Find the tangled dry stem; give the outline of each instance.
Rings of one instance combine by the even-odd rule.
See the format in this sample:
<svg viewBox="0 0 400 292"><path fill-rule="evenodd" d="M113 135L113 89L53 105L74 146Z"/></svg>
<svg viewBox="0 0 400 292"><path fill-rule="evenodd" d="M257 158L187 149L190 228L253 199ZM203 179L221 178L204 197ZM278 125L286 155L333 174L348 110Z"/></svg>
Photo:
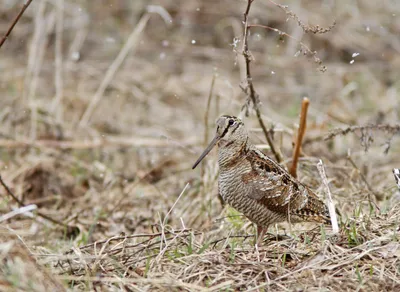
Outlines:
<svg viewBox="0 0 400 292"><path fill-rule="evenodd" d="M397 238L398 226L396 222L400 211L400 206L396 205L388 214L373 218L363 217L343 225L339 234L326 237L317 229L299 233L296 237L276 242L272 240L258 250L251 247L242 247L242 240L235 237L210 242L207 234L193 231L189 229L175 230L170 229L165 231L166 249L160 250L161 233L145 234L113 237L71 250L62 255L37 254L39 261L54 265L58 279L74 280L77 286L85 285L89 280L95 286L120 284L127 288L163 290L168 287L175 287L190 291L203 291L206 286L208 291L247 289L252 290L285 288L290 290L300 286L316 287L320 285L334 289L354 289L362 285L374 291L381 289L396 290L400 285L395 266L386 259L399 258L399 245L392 239ZM355 232L354 242L348 240L347 232L354 228ZM310 282L310 274L316 281Z"/></svg>
<svg viewBox="0 0 400 292"><path fill-rule="evenodd" d="M291 18L297 21L298 25L302 28L305 33L307 33L311 32L315 34L323 34L329 32L335 27L336 23L336 21L332 21L334 22L329 26L325 28L318 25L308 25L298 17L299 16L287 7L289 6L277 3L271 0L268 1L270 2L281 9L285 12L288 18Z"/></svg>
<svg viewBox="0 0 400 292"><path fill-rule="evenodd" d="M246 112L248 112L248 105L250 104L249 99L252 103L256 112L256 115L265 137L275 158L277 162L281 162L282 158L279 152L277 151L270 134L265 125L261 116L261 112L259 108L260 101L258 96L255 90L253 82L251 73L250 64L252 60L251 53L249 50L248 41L248 35L249 29L248 18L251 6L254 0L249 0L244 14L244 22L243 49L242 53L245 59L246 67L246 78L248 89L248 91L246 87L245 93L248 94L248 99L244 105L246 108Z"/></svg>
<svg viewBox="0 0 400 292"><path fill-rule="evenodd" d="M329 140L339 135L346 135L350 133L354 133L360 131L361 133L362 134L367 132L365 131L376 130L381 131L395 135L396 134L400 133L400 124L393 125L385 124L369 124L371 125L359 126L350 126L343 129L336 129L332 130L329 134L325 136L324 140Z"/></svg>

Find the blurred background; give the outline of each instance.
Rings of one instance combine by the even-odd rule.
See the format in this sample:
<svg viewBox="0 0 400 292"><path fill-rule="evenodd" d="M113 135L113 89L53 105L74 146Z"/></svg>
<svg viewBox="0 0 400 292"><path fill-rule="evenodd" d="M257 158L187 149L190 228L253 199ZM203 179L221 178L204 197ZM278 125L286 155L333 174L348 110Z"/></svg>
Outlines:
<svg viewBox="0 0 400 292"><path fill-rule="evenodd" d="M149 232L164 217L186 185L191 183L174 208L169 220L169 224L205 230L219 227L215 221L224 212L217 195L215 152L207 158L201 170L191 171L191 166L213 135L215 118L223 114L238 115L247 98L240 87L246 86L242 46L242 22L247 0L160 0L144 1L104 0L98 1L34 0L0 50L0 166L2 178L25 204L36 204L40 210L60 221L77 225L80 229L79 243L86 243L122 232ZM252 28L249 37L249 48L253 58L251 68L254 85L261 101L260 108L267 126L274 128L274 141L283 153L286 166L290 161L302 97L310 98L307 130L298 178L323 193L316 165L320 158L324 161L334 197L342 211L351 213L355 202L363 203L371 193L383 207L391 203L395 192L392 168L400 165L399 132L369 129L325 139L330 131L340 128L378 124L394 125L399 122L400 58L400 1L288 0L283 3L305 24L327 28L336 21L336 25L324 34L304 33L298 22L271 1L255 0L250 11L249 23L264 25L288 33L290 38L271 29ZM52 246L63 238L60 232L50 238L38 236L56 232L47 223L32 221L28 215L7 222L11 228L24 230L37 245ZM0 4L0 31L3 36L24 1L2 0ZM268 148L254 114L252 110L245 122L254 143L259 144L268 154ZM9 197L1 196L1 213L7 213L17 206ZM308 47L323 63L317 64L314 57L304 53ZM208 97L211 96L207 122L205 118ZM355 164L349 162L348 153Z"/></svg>

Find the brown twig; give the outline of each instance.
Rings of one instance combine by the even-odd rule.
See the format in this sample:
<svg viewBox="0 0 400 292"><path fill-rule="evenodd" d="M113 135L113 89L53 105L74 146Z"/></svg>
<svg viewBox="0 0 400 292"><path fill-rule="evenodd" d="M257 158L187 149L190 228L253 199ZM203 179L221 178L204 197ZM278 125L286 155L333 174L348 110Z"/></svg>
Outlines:
<svg viewBox="0 0 400 292"><path fill-rule="evenodd" d="M253 104L256 114L259 123L262 129L266 139L277 162L281 162L282 158L280 154L276 150L273 142L269 132L266 127L262 119L261 114L259 107L259 98L256 92L253 84L251 72L250 68L250 64L252 59L251 54L248 47L248 34L249 28L248 21L248 17L251 6L254 0L249 0L244 14L244 22L243 49L242 53L245 59L246 69L246 73L247 87L245 91ZM248 106L249 102L247 101L244 107Z"/></svg>
<svg viewBox="0 0 400 292"><path fill-rule="evenodd" d="M303 98L301 110L300 121L295 148L293 154L293 158L291 167L289 171L290 173L293 177L297 178L297 167L302 143L304 135L306 130L307 112L309 104L309 100L306 96L305 98Z"/></svg>
<svg viewBox="0 0 400 292"><path fill-rule="evenodd" d="M44 214L39 211L37 211L36 214L41 217L55 224L62 226L66 228L68 233L72 232L75 227L74 226L70 226L53 218L49 217L49 216ZM6 191L9 196L21 207L25 207L25 205L21 200L17 198L4 181L0 175L0 183Z"/></svg>
<svg viewBox="0 0 400 292"><path fill-rule="evenodd" d="M10 26L6 33L3 37L0 42L0 49L4 43L10 35L13 29L23 14L25 10L26 10L32 1L33 0L28 0L23 6L20 11L19 13L14 20Z"/></svg>

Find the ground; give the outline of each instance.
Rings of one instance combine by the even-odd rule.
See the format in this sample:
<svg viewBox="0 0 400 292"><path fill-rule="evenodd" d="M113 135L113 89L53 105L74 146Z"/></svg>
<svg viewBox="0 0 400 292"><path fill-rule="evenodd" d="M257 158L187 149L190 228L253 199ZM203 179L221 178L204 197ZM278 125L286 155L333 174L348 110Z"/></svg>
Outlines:
<svg viewBox="0 0 400 292"><path fill-rule="evenodd" d="M399 119L400 63L400 1L284 1L255 0L250 8L249 23L265 27L251 27L249 37L252 81L260 100L262 119L273 134L273 142L282 154L284 167L290 167L302 99L308 96L310 104L298 172L299 180L308 185L325 201L327 191L316 165L322 159L339 219L340 231L334 235L330 226L315 224L281 224L271 227L261 247L254 247L254 226L233 209L223 204L218 195L216 153L212 152L198 170L191 170L192 165L212 138L216 118L223 114L238 115L247 101L245 66L243 55L243 17L247 0L205 0L99 1L67 0L49 1L35 0L28 8L0 50L0 173L3 183L0 200L0 289L6 291L169 291L400 291L400 247L399 243L400 197L392 172L393 168L400 167ZM244 120L254 143L273 158L251 104L249 114ZM22 6L22 1L0 1L0 35L4 34Z"/></svg>

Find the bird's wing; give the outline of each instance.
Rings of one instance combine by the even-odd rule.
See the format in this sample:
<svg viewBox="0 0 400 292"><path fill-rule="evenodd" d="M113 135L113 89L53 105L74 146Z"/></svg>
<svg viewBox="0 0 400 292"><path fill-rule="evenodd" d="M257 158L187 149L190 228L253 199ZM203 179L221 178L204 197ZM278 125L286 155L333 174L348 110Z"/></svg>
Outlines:
<svg viewBox="0 0 400 292"><path fill-rule="evenodd" d="M251 190L248 194L248 196L264 204L268 209L282 213L287 213L289 209L292 211L300 209L306 205L308 198L308 191L305 189L299 190L298 186L290 181L284 179L284 175L279 175L271 174L261 175L257 173L251 172L242 176L243 181Z"/></svg>
<svg viewBox="0 0 400 292"><path fill-rule="evenodd" d="M305 220L309 217L326 215L327 212L326 207L312 191L292 177L287 171L274 161L257 150L254 150L246 156L252 167L252 171L243 175L242 180L251 190L247 193L251 198L256 200L266 206L269 210L281 213L295 215L301 217Z"/></svg>

